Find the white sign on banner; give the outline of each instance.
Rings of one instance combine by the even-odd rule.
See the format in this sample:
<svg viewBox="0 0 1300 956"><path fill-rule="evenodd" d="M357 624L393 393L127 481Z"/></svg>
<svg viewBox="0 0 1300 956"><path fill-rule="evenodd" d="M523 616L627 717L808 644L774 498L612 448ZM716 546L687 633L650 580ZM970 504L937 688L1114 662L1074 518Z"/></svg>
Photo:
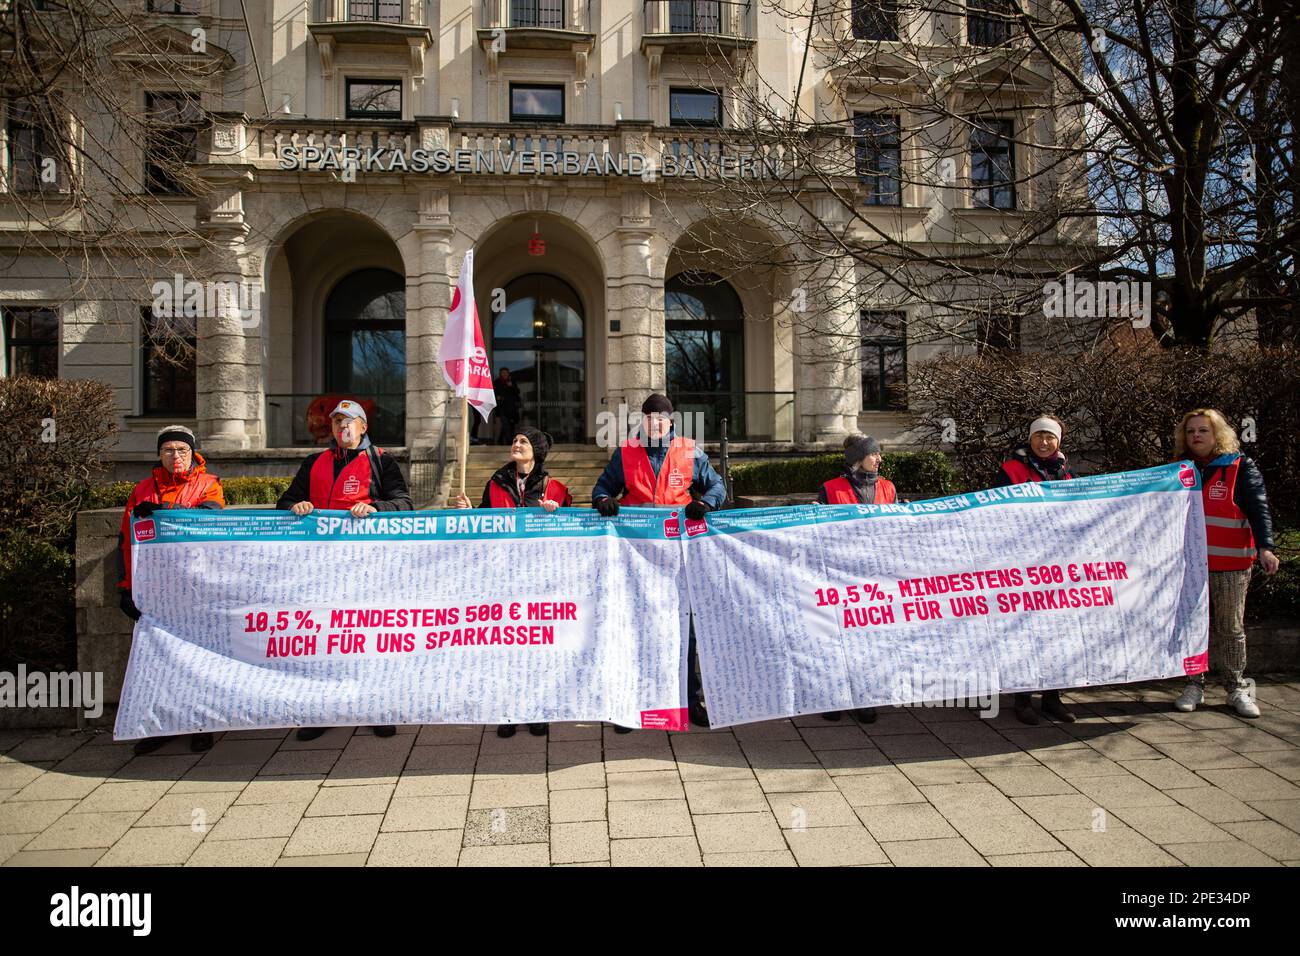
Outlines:
<svg viewBox="0 0 1300 956"><path fill-rule="evenodd" d="M710 720L713 726L864 707L939 700L981 703L1001 693L1128 682L1198 673L1206 669L1208 634L1208 569L1199 474L1185 462L1151 469L1058 482L1024 484L909 504L812 506L719 512L685 526L686 567Z"/></svg>
<svg viewBox="0 0 1300 956"><path fill-rule="evenodd" d="M629 508L612 520L578 509L381 512L360 520L338 511L317 511L301 518L279 511L160 510L133 523L134 595L143 615L136 628L115 729L116 738L262 727L602 720L637 728L684 730L687 610L676 517L667 531L665 511Z"/></svg>

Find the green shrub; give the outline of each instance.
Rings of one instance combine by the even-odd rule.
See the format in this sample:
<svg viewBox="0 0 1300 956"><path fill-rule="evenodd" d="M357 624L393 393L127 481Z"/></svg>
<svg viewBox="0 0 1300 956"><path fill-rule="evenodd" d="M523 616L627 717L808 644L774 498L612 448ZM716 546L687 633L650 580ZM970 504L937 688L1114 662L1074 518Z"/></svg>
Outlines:
<svg viewBox="0 0 1300 956"><path fill-rule="evenodd" d="M816 493L824 483L843 473L844 459L843 453L827 453L799 458L736 464L731 470L735 495L741 496ZM882 458L881 474L895 483L900 492L912 497L938 497L960 492L961 484L957 473L941 451L885 453Z"/></svg>
<svg viewBox="0 0 1300 956"><path fill-rule="evenodd" d="M26 531L15 529L0 536L0 669L12 672L20 662L30 670L64 670L75 666L75 636L74 559L71 553Z"/></svg>
<svg viewBox="0 0 1300 956"><path fill-rule="evenodd" d="M1279 569L1272 577L1265 577L1256 565L1252 574L1247 605L1247 619L1253 621L1276 617L1294 619L1300 611L1300 529L1275 530L1277 549L1276 553L1281 562Z"/></svg>
<svg viewBox="0 0 1300 956"><path fill-rule="evenodd" d="M289 486L292 481L291 477L246 476L223 479L221 482L227 506L234 506L254 504L274 504ZM86 508L124 508L136 483L127 481L118 481L111 484L96 486L87 503Z"/></svg>

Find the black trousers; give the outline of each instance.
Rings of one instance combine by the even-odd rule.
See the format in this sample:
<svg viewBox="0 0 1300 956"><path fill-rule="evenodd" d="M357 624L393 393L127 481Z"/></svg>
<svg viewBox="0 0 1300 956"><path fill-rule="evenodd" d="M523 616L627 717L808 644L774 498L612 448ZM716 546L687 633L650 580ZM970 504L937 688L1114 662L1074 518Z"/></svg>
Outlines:
<svg viewBox="0 0 1300 956"><path fill-rule="evenodd" d="M704 698L702 683L702 678L698 672L698 662L697 645L692 616L690 623L688 649L688 702L703 702Z"/></svg>

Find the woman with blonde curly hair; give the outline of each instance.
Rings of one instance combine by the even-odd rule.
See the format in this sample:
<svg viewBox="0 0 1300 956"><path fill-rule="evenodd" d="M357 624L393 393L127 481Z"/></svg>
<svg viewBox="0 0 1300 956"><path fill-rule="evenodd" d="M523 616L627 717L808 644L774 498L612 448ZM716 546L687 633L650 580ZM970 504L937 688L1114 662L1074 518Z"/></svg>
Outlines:
<svg viewBox="0 0 1300 956"><path fill-rule="evenodd" d="M1255 718L1261 714L1243 680L1246 658L1244 614L1251 569L1257 558L1264 575L1276 573L1279 564L1272 535L1271 517L1263 477L1254 461L1242 455L1236 433L1219 410L1198 407L1184 415L1174 435L1177 457L1192 459L1201 475L1209 570L1210 628L1209 649L1211 666L1222 675L1230 706L1242 717ZM1174 706L1181 712L1193 712L1203 699L1204 673L1191 676Z"/></svg>

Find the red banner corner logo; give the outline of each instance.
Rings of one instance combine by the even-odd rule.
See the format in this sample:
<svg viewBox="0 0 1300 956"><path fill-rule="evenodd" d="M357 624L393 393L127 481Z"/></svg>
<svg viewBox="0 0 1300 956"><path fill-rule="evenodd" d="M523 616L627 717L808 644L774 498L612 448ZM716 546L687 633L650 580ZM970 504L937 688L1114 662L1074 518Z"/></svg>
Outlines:
<svg viewBox="0 0 1300 956"><path fill-rule="evenodd" d="M664 534L665 538L679 538L681 533L680 525L677 511L673 511L668 518L664 519Z"/></svg>
<svg viewBox="0 0 1300 956"><path fill-rule="evenodd" d="M672 731L686 731L688 727L688 712L686 708L668 708L670 709L646 710L641 712L641 728Z"/></svg>
<svg viewBox="0 0 1300 956"><path fill-rule="evenodd" d="M138 542L154 540L156 536L155 524L153 519L143 519L135 522L133 526L134 539Z"/></svg>
<svg viewBox="0 0 1300 956"><path fill-rule="evenodd" d="M707 520L705 517L697 520L686 519L684 523L687 536L692 537L701 534L706 533L708 529Z"/></svg>
<svg viewBox="0 0 1300 956"><path fill-rule="evenodd" d="M1184 462L1180 467L1179 474L1179 479L1183 486L1190 489L1196 485L1196 474L1194 468L1190 465Z"/></svg>
<svg viewBox="0 0 1300 956"><path fill-rule="evenodd" d="M1186 675L1192 675L1206 672L1208 669L1208 648L1207 651L1195 656L1186 658L1183 661L1184 671Z"/></svg>

